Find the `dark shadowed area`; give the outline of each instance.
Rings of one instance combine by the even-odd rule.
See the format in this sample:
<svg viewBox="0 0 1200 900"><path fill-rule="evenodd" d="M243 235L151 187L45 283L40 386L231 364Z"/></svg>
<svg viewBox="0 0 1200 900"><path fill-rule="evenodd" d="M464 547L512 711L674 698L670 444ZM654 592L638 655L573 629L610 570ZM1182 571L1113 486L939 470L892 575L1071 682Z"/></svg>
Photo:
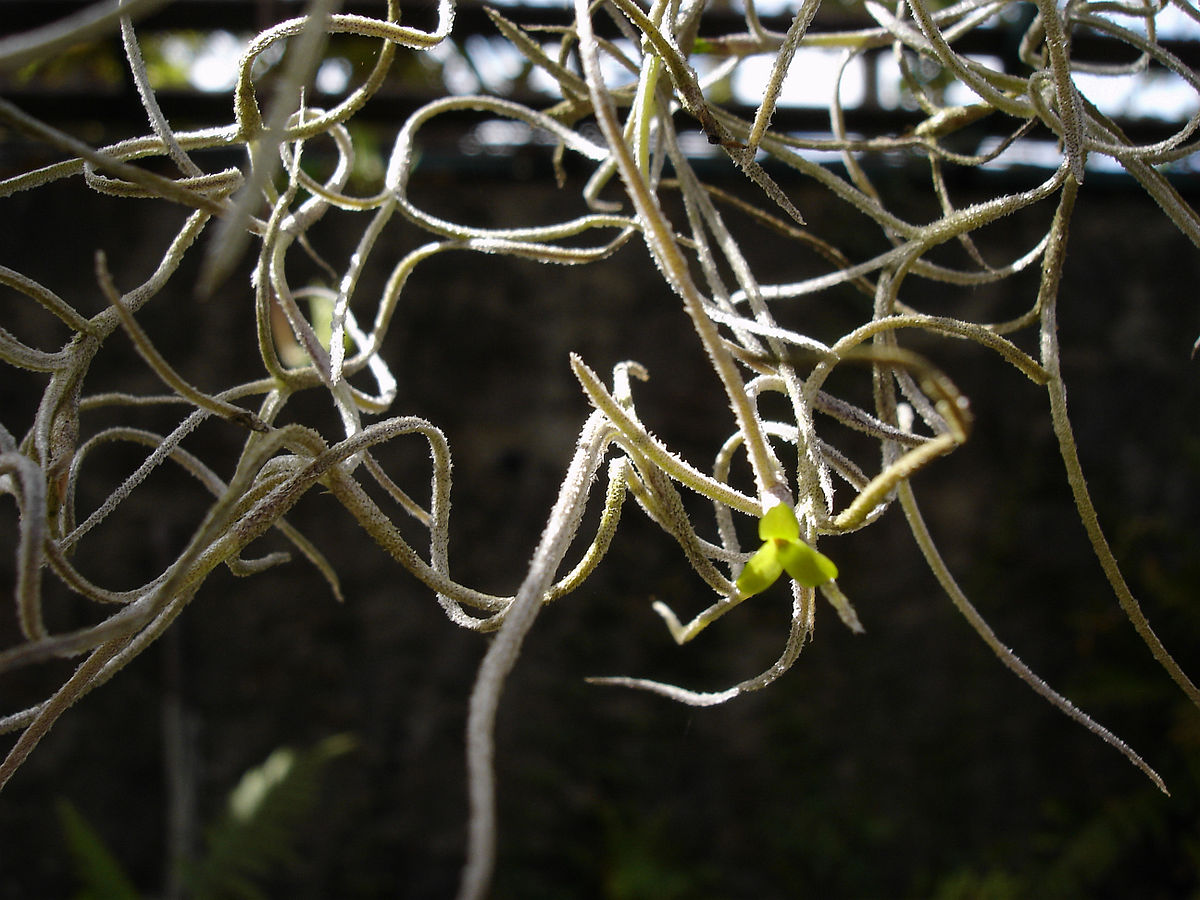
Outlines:
<svg viewBox="0 0 1200 900"><path fill-rule="evenodd" d="M854 635L819 595L814 631L795 666L765 690L698 709L589 677L631 676L719 692L770 668L784 651L792 613L789 589L780 582L735 608L679 647L651 605L663 601L686 621L716 601L680 546L627 497L614 540L595 574L541 612L508 679L496 722L499 845L494 900L1173 900L1200 897L1200 713L1161 669L1116 602L1080 522L1043 389L978 341L909 328L902 342L968 398L975 428L966 443L911 477L917 500L950 570L999 638L1054 688L1129 744L1168 784L1166 797L1115 749L1057 711L1012 674L967 623L930 572L898 503L875 524L820 540L866 632ZM783 213L722 154L713 108L749 127L783 38L741 36L743 3L711 2L692 33L661 42L619 2L594 7L611 66L599 88L566 37L560 66L478 4L462 0L453 35L440 43L396 36L398 28L436 29L436 0L403 2L401 26L385 18L383 0L345 0L295 127L367 83L381 57L381 36L404 48L352 119L304 141L302 163L272 181L294 210L355 153L345 191L358 199L382 190L391 146L422 104L460 94L490 95L428 119L414 144L406 198L446 222L501 230L569 221L595 210L582 198L603 156L594 96L610 91L635 145L648 118L647 190L659 189L681 255L708 297L699 257L734 283L732 264L698 246L661 147L671 145L718 194L716 203L760 285L802 282L900 248L858 281L771 303L778 326L830 343L885 313L908 309L969 323L1007 323L1035 306L1043 261L999 277L1047 236L1071 163L1084 172L1057 299L1061 363L1084 471L1102 524L1134 594L1177 662L1200 677L1200 251L1113 159L1147 160L1173 180L1158 186L1184 230L1200 243L1194 129L1200 34L1146 30L1187 4L1040 3L1068 21L1071 59L1033 15L1036 4L929 3L1002 112L986 109L910 22L884 22L877 4L823 3L793 82L821 76L807 65L845 50L845 110L781 100L756 159L804 216L807 231L783 222ZM461 628L323 485L310 490L286 516L330 560L344 601L277 530L248 546L243 561L291 551L292 559L250 575L219 565L163 638L67 711L0 793L0 898L448 898L455 895L468 842L464 732L476 672L493 638ZM446 434L453 459L448 572L459 585L511 596L524 578L583 425L593 409L569 365L576 353L609 386L616 365L636 360L650 377L632 384L637 416L652 435L704 473L738 425L705 349L646 246L636 234L612 255L585 266L532 261L611 240L626 219L556 240L552 249L512 238L441 253L414 266L380 351L397 395L384 415L425 417ZM96 147L148 132L134 70L114 31L31 64L11 62L11 37L88 5L83 0L0 0L0 454L26 440L50 376L12 362L21 346L56 352L70 330L3 278L15 269L64 298L84 318L106 309L95 267L102 250L119 293L147 281L190 212L165 201L101 195L78 175L16 191L10 179L68 155L12 126L14 107ZM265 106L287 93L287 70L321 28L250 44L251 36L310 7L298 0L190 0L162 5L139 21L147 80L207 174L247 167L257 130L198 137L194 130L234 120L233 81L244 46L264 51L245 70ZM261 245L283 240L275 219L210 297L197 296L211 224L136 320L179 373L204 392L264 378L251 273ZM214 496L181 466L162 465L71 551L69 563L98 586L128 592L172 567L212 508ZM331 209L286 250L286 282L328 298L350 265L371 213ZM20 601L0 603L0 721L53 695L83 657L12 665L23 639ZM380 231L351 308L369 331L394 265L453 231L397 212ZM116 329L88 368L83 393L169 394L125 333ZM75 522L95 512L146 458L150 448L125 440L96 449L75 490ZM432 506L430 453L425 438L408 433L372 448L382 468L417 504ZM81 414L85 438L121 425L165 435L191 410L185 403L96 405ZM243 426L211 416L180 444L230 480L247 441ZM47 631L86 630L113 613L71 591L49 569L42 584ZM816 433L868 475L887 441L881 422L856 432L821 412ZM276 425L312 425L326 448L346 434L330 389L290 398ZM0 584L6 599L17 593L22 520L12 491L0 495ZM880 410L865 360L843 360L825 387L846 405ZM1071 86L1090 70L1133 84L1123 111L1082 108ZM958 212L1062 176L1045 199L981 227ZM368 494L429 560L430 533L359 469ZM844 180L831 189L784 166L783 135ZM574 20L561 8L505 8L515 21L561 27L532 33L549 47ZM247 803L274 796L279 828L236 831ZM274 454L257 485L308 466L312 444ZM718 544L711 500L680 490L703 540ZM692 114L627 90L639 65ZM600 468L572 566L598 528L606 485ZM263 344L295 343L276 294L275 321L263 301ZM553 130L596 142L555 167ZM904 272L899 302L873 311L875 285ZM97 888L104 846L131 883ZM1040 358L1038 322L1008 335L1030 357ZM762 0L766 28L789 30L792 10ZM763 395L764 419L795 422L780 395ZM697 108L672 53L706 80ZM975 167L969 156L1012 145L1028 153ZM738 452L730 482L754 494L747 454ZM1149 35L1145 43L1086 17L1103 13ZM209 860L182 890L173 859ZM130 159L144 170L178 178L165 156ZM755 549L755 521L738 516L741 549ZM835 135L869 174L848 177ZM600 197L630 206L615 174ZM1191 106L1174 108L1165 81L1186 92ZM1 762L22 729L0 734ZM1072 137L1091 140L1089 168ZM319 304L298 311L313 320L315 350Z"/></svg>
<svg viewBox="0 0 1200 900"><path fill-rule="evenodd" d="M1163 797L1115 752L1053 711L1003 668L956 613L925 568L898 509L863 533L824 542L867 629L856 637L822 604L814 637L794 669L772 688L713 709L687 709L656 696L584 683L587 675L636 674L715 691L764 669L777 657L787 632L788 598L782 585L749 602L680 649L649 607L658 598L682 612L702 609L709 594L672 542L630 504L609 556L583 590L543 612L504 694L498 731L501 836L496 898L945 897L1020 896L1183 897L1200 889L1197 831L1200 718L1152 661L1111 598L1074 514L1041 391L973 345L947 341L922 348L970 399L978 424L969 444L916 478L916 491L949 564L1003 640L1049 682L1131 743L1165 777L1174 797ZM168 802L163 742L182 739L195 766L195 823L212 821L240 776L282 745L308 746L332 734L352 734L357 749L331 763L293 865L269 884L269 897L450 897L462 862L466 816L462 741L467 695L488 640L452 626L430 594L374 546L335 501L314 492L288 518L327 552L343 583L344 606L302 559L243 580L218 569L168 636L63 718L0 797L0 898L71 896L74 882L52 801L64 797L84 813L148 896L163 883ZM684 314L635 242L606 261L578 269L447 254L422 267L407 291L385 350L401 385L393 413L425 415L446 430L455 459L451 562L459 581L499 593L517 587L588 407L566 363L573 351L601 373L625 358L643 362L652 379L634 386L647 427L703 469L733 425ZM1154 625L1186 669L1200 660L1197 369L1189 354L1200 324L1195 302L1200 259L1145 198L1100 183L1081 194L1060 308L1064 367L1085 467L1114 547ZM182 213L98 197L72 183L3 200L1 252L65 296L99 310L91 253L106 250L119 286L145 277ZM246 270L208 301L191 297L195 259L139 318L167 356L200 386L259 372ZM187 539L205 508L202 488L170 468L160 471L78 549L76 565L106 584L132 588L161 570ZM413 195L456 220L491 225L560 219L579 204L577 182L555 191L540 157L520 175L430 174ZM833 292L799 304L788 320L817 336L836 335L864 316L865 298ZM962 293L931 285L919 301L931 312L969 303L978 318L1015 316L1031 302L1008 286ZM90 388L158 389L124 337L116 334ZM859 222L800 182L784 185L808 219L851 248ZM798 278L812 262L766 232L745 241L764 280ZM421 234L398 217L385 232L359 293L368 298ZM406 486L428 477L424 444L401 438L379 451L386 470ZM116 449L95 462L80 516L139 462L139 450ZM70 670L68 662L5 676L6 709L34 700ZM240 439L231 424L208 423L191 443L219 471L230 471ZM29 427L38 379L6 374L0 391L7 426ZM317 234L327 258L342 266L354 239L333 213ZM91 612L56 586L55 628L83 625ZM1018 217L988 250L1007 260L1031 245ZM900 169L880 182L899 196L919 190ZM12 508L0 514L1 546L15 546ZM961 204L997 183L954 185ZM146 410L146 427L166 428L174 413ZM0 554L0 583L11 584L11 554ZM8 614L0 622L5 646L17 638ZM284 547L269 536L254 551Z"/></svg>

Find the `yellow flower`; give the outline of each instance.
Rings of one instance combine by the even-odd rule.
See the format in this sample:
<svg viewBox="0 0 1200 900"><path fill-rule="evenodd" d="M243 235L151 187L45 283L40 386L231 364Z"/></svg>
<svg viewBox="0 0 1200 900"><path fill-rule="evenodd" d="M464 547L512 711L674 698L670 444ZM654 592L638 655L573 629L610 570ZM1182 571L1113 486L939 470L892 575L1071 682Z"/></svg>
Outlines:
<svg viewBox="0 0 1200 900"><path fill-rule="evenodd" d="M786 504L780 504L770 509L759 522L759 536L765 543L748 561L735 583L742 597L748 597L761 592L773 584L784 571L797 582L806 587L817 587L837 577L838 570L833 562L800 539L799 525L793 510Z"/></svg>

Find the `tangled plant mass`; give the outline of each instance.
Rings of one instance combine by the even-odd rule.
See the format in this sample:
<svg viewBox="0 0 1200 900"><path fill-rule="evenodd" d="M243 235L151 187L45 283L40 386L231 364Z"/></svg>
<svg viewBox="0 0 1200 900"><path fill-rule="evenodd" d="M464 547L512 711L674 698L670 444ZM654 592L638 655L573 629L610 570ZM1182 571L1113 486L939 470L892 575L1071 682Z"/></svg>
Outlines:
<svg viewBox="0 0 1200 900"><path fill-rule="evenodd" d="M347 125L381 87L397 54L428 52L451 36L455 4L441 0L432 31L406 25L396 0L382 18L343 13L329 0L312 0L302 16L276 24L249 41L239 66L230 125L175 132L158 107L132 21L159 4L130 0L93 18L0 41L0 66L12 67L117 28L149 122L147 135L94 149L0 98L0 122L67 155L64 161L0 181L0 197L71 178L102 194L177 204L187 216L152 275L138 286L117 286L99 256L95 280L109 307L95 316L14 268L0 266L5 293L66 325L74 336L60 349L40 349L0 331L0 355L8 365L49 376L32 427L0 422L0 485L20 510L14 598L23 641L0 652L0 672L69 657L79 665L50 697L0 719L16 740L0 768L2 786L71 704L109 679L164 632L219 564L244 574L283 562L287 554L244 557L256 539L275 528L339 590L323 554L284 518L305 493L320 485L464 628L495 634L478 674L467 723L471 832L461 896L481 896L490 881L496 847L491 737L503 684L542 605L574 592L603 560L628 497L677 544L715 599L687 624L662 602L654 606L680 645L786 573L792 594L792 617L776 664L722 692L707 693L627 676L594 681L651 690L681 702L708 706L769 685L792 665L811 631L821 594L850 628L862 628L832 561L816 549L822 537L867 528L898 502L925 559L955 605L1002 662L1043 697L1119 750L1161 787L1163 783L1132 749L1050 688L1000 641L957 585L924 523L909 478L968 439L973 419L966 399L934 364L905 347L911 334L976 342L1044 389L1079 515L1119 604L1157 660L1197 706L1200 693L1157 638L1124 581L1099 525L1075 450L1059 363L1056 305L1075 197L1096 157L1112 159L1150 194L1180 231L1200 246L1200 219L1160 170L1192 153L1200 113L1154 144L1136 145L1075 86L1079 73L1131 79L1153 67L1195 91L1198 77L1156 40L1156 18L1169 8L1200 21L1187 2L1039 1L1020 44L1021 73L960 54L955 43L1019 5L1009 0L965 0L940 8L923 0L862 4L874 24L854 31L821 30L817 0L803 0L786 32L769 31L746 0L743 32L712 34L703 1L576 0L573 27L532 30L489 10L497 30L559 93L541 109L493 96L448 96L422 107L398 129L378 191L356 196L347 189L357 150ZM569 363L592 406L524 580L514 596L497 596L457 582L448 564L451 451L438 425L394 408L397 389L384 349L390 325L404 315L405 283L421 263L447 251L508 255L561 266L583 265L643 245L686 312L724 392L710 403L714 417L732 411L730 436L709 468L683 459L656 437L638 409L633 382L649 374L632 360L605 378L576 356ZM410 198L422 126L462 109L526 124L555 147L555 166L569 153L590 167L586 215L538 228L478 229L434 216ZM206 394L178 374L137 321L144 305L193 288L172 281L186 254L204 254L202 290L222 283L250 247L261 378ZM184 550L153 580L131 591L105 588L74 567L71 551L163 463L182 467L214 496ZM902 134L851 135L835 98L827 136L796 136L771 127L784 80L811 46L840 49L845 68L860 55L889 47L922 121ZM946 169L982 165L1016 145L1053 137L1060 162L1030 189L959 208L947 188ZM1000 323L924 313L918 285L932 281L964 287L1003 281L1040 265L1040 280L1024 314ZM885 237L891 248L865 259L827 242L771 175L782 171L813 180ZM825 273L793 284L758 280L725 213L734 207L825 259ZM292 288L285 273L289 253L320 253L307 236L330 208L363 214L358 246L332 287ZM830 344L778 323L781 306L842 284L870 298L870 315ZM920 224L891 210L862 161L897 151L926 163L941 214ZM311 105L306 91L330 34L356 35L379 47L366 79L329 110ZM91 391L88 371L117 331L125 332L167 391L154 397ZM1057 205L1038 242L1017 259L989 262L972 237L979 229L1045 200ZM93 511L76 508L92 451L115 441L149 447L143 463ZM704 183L682 137L697 130L760 191L757 209ZM713 86L755 57L771 59L769 78L753 118L742 118L708 99ZM430 493L396 484L374 459L374 448L391 440L424 441L431 457ZM215 416L240 429L245 443L234 471L217 472L187 448L189 434ZM98 624L63 633L45 626L43 581L54 578L107 614ZM89 429L91 411L183 402L189 409L169 434L120 425ZM396 213L423 229L429 240L396 262L371 255L376 241ZM1137 51L1127 64L1093 64L1072 58L1072 39L1082 33L1103 35ZM954 135L985 117L1006 121L1009 135L984 156L954 150ZM329 396L342 430L331 434L291 419L294 397L315 392ZM869 409L824 389L839 366L871 375L873 402ZM375 482L429 535L426 547L414 546L363 486ZM866 468L832 443L832 422L870 437L878 460ZM325 182L301 168L308 141L330 140L339 161ZM255 61L283 44L289 48L269 98L260 103ZM978 98L967 105L944 105L945 91L914 73L930 65ZM576 541L587 503L607 462L603 507L595 533ZM366 296L357 286L366 267L393 267L380 296ZM210 171L204 151L244 149L245 165ZM699 523L685 510L683 491L712 502L715 522ZM954 269L930 255L950 242L959 244L971 264ZM785 398L788 415L767 418L760 400L769 393ZM730 472L743 458L753 475L752 490L737 488ZM758 553L739 544L750 520L760 520ZM625 40L605 40L593 27L601 17L616 25ZM177 174L157 175L138 161L167 158ZM819 165L812 151L834 151L841 167ZM1030 356L1013 339L1033 335L1040 352Z"/></svg>

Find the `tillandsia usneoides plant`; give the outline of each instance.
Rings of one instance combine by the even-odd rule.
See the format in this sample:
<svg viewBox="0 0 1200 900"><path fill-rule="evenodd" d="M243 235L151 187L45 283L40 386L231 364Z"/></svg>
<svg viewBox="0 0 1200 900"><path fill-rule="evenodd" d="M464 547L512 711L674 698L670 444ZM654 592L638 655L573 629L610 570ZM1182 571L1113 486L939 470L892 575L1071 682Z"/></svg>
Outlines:
<svg viewBox="0 0 1200 900"><path fill-rule="evenodd" d="M1074 203L1094 160L1104 157L1141 185L1185 236L1200 247L1200 219L1160 170L1194 153L1197 115L1151 145L1134 143L1076 87L1080 75L1131 79L1150 66L1194 92L1198 76L1156 40L1155 19L1171 11L1200 20L1184 0L1158 4L1039 0L1020 41L1021 72L962 54L955 44L1017 7L1013 0L862 2L870 26L845 31L822 28L819 0L801 0L785 32L766 30L752 0L744 3L744 31L712 33L701 0L575 0L573 25L536 31L487 10L496 29L555 92L537 107L492 95L449 95L421 107L396 131L383 176L373 193L349 192L357 148L348 125L381 87L398 55L425 53L453 40L454 0L440 0L433 28L406 25L397 0L376 16L342 12L337 2L318 0L249 40L239 62L228 123L178 132L161 112L133 23L164 2L128 0L46 28L0 38L0 67L11 71L81 41L118 33L148 121L145 135L94 148L0 97L0 125L67 158L0 181L0 198L70 180L103 194L179 207L179 230L153 272L140 285L116 284L104 256L95 258L95 284L107 307L95 315L2 260L0 284L72 333L60 348L40 349L0 330L0 354L8 365L47 377L32 423L0 423L0 486L20 511L14 603L22 641L0 652L0 673L65 657L78 665L50 697L0 718L15 741L0 767L2 787L68 707L112 677L163 633L221 564L243 575L283 562L288 555L245 556L256 538L277 529L341 596L338 579L323 554L284 518L307 491L322 488L465 629L495 633L478 672L466 727L471 823L460 897L484 897L492 880L497 842L492 740L504 683L542 606L576 592L605 557L628 496L679 548L714 599L687 623L662 602L654 605L676 643L685 643L786 574L793 602L776 663L720 692L704 692L635 677L595 678L594 682L651 691L680 703L707 707L765 687L789 670L810 635L821 596L850 629L863 630L821 538L865 529L898 503L925 560L950 599L1000 661L1046 700L1119 751L1165 792L1163 782L1135 751L1040 679L996 635L957 583L925 524L910 478L969 439L973 420L967 399L935 364L905 346L911 336L975 342L1043 390L1079 517L1121 608L1157 661L1197 707L1200 694L1154 632L1125 581L1100 525L1076 452L1059 360L1057 304ZM637 408L635 382L651 374L631 359L605 377L576 355L567 361L592 407L525 576L514 596L498 596L456 581L448 565L451 452L437 424L394 408L398 388L383 349L414 269L443 252L497 254L561 266L583 266L641 243L685 311L721 388L711 413L729 416L729 435L710 467L685 460L659 439ZM418 206L409 195L423 126L465 110L524 124L555 146L554 165L573 155L592 172L584 194L591 212L555 224L490 230L447 221ZM222 284L248 251L255 260L251 282L261 377L209 393L190 384L137 321L146 304L170 298L183 257L203 252L201 292ZM105 588L76 567L71 554L156 468L169 462L199 481L213 498L186 546L157 577L135 589ZM888 49L921 119L903 134L851 135L834 90L828 134L799 136L771 127L784 82L813 46L842 52L841 74L860 56ZM982 166L1008 149L1056 140L1058 161L1029 189L960 208L947 187L946 169ZM969 287L1009 280L1041 267L1025 313L1000 323L922 312L922 283ZM890 249L862 259L824 239L770 172L810 180L885 237ZM733 209L824 260L824 274L790 284L757 279L727 214ZM363 217L357 249L326 287L292 287L286 273L289 253L320 254L308 234L331 208ZM924 161L939 213L918 223L893 211L861 162L884 152ZM777 321L788 303L842 285L867 298L870 312L836 341L824 342ZM331 35L354 35L377 48L369 73L330 109L314 106L307 91ZM88 375L116 332L124 332L164 389L154 396L92 391ZM93 451L115 442L148 447L144 461L94 510L76 501ZM1052 206L1039 239L1016 259L988 260L973 235L1008 215ZM430 493L396 484L374 458L375 447L392 440L424 441L430 456ZM709 99L712 87L762 57L772 63L754 116L741 117ZM209 419L225 419L243 438L233 471L218 472L188 448L190 434ZM104 613L99 623L67 632L49 629L42 583L51 577ZM757 206L704 182L696 166L696 130L756 187ZM1093 64L1072 58L1072 38L1085 29L1137 51L1129 64ZM373 258L376 241L397 213L429 238L398 261ZM183 411L168 433L91 421L155 403ZM1003 122L1008 135L981 155L955 150L954 135L985 117ZM831 422L865 435L877 445L878 461L866 467L832 443ZM327 395L341 428L330 434L299 417L294 397ZM871 377L868 408L825 389L841 367ZM305 146L319 139L332 143L339 163L322 183L301 167ZM416 547L363 486L374 481L429 538ZM258 100L259 61L290 46L265 110ZM607 473L595 534L576 541L601 468ZM378 297L357 290L367 266L392 267ZM684 491L712 501L713 522L700 523L684 509ZM756 520L761 545L743 549L736 519ZM243 150L243 165L208 168L206 154ZM951 268L933 252L958 243L970 264ZM738 489L730 473L743 460L752 474L752 490ZM767 417L762 398L783 397L788 415ZM949 106L948 83L967 89L975 100ZM169 176L138 163L154 157L174 168ZM914 73L930 65L942 74L940 87ZM594 23L601 18L621 39L602 38ZM815 162L814 151L837 156L837 167Z"/></svg>

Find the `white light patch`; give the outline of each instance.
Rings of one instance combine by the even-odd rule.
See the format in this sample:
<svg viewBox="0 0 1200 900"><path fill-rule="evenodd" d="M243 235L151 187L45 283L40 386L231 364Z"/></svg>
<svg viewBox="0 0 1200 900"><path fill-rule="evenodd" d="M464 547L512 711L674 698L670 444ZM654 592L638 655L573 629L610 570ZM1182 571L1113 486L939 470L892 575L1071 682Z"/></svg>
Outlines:
<svg viewBox="0 0 1200 900"><path fill-rule="evenodd" d="M806 48L798 51L783 83L778 102L779 106L811 107L824 108L830 105L838 85L837 77L844 51L821 48ZM756 56L746 60L733 76L732 85L735 97L741 102L754 106L761 102L769 80L773 61L770 56ZM852 107L861 104L865 95L865 74L861 60L855 58L847 66L840 83L840 97L843 106Z"/></svg>
<svg viewBox="0 0 1200 900"><path fill-rule="evenodd" d="M513 80L519 76L523 67L523 58L517 49L505 39L472 35L466 39L465 50L487 89L494 92L504 94L511 90Z"/></svg>
<svg viewBox="0 0 1200 900"><path fill-rule="evenodd" d="M481 123L475 130L475 134L482 145L493 147L505 147L524 146L530 142L533 130L527 123L517 121L497 119Z"/></svg>
<svg viewBox="0 0 1200 900"><path fill-rule="evenodd" d="M962 82L956 79L947 86L945 92L945 105L950 106L968 105L980 102L982 98L972 89ZM982 55L968 55L967 58L994 72L1004 73L1004 61L997 57Z"/></svg>
<svg viewBox="0 0 1200 900"><path fill-rule="evenodd" d="M1200 23L1174 5L1170 5L1155 14L1154 19L1156 32L1158 39L1200 39ZM1126 15L1111 11L1100 9L1092 13L1111 22L1120 27L1143 35L1147 34L1145 19L1139 16Z"/></svg>
<svg viewBox="0 0 1200 900"><path fill-rule="evenodd" d="M456 95L470 94L478 92L481 86L479 80L459 51L450 40L446 40L426 51L428 57L440 63L443 82L447 90Z"/></svg>
<svg viewBox="0 0 1200 900"><path fill-rule="evenodd" d="M332 57L322 61L316 73L314 80L314 85L318 91L327 94L341 94L347 89L352 73L352 64L347 60L340 57Z"/></svg>
<svg viewBox="0 0 1200 900"><path fill-rule="evenodd" d="M1104 113L1116 117L1163 119L1169 121L1180 121L1188 118L1200 110L1200 97L1177 76L1161 71L1150 71L1118 77L1084 74L1074 75L1077 88Z"/></svg>
<svg viewBox="0 0 1200 900"><path fill-rule="evenodd" d="M208 34L196 50L188 71L188 79L196 89L205 92L224 92L232 89L237 79L239 61L244 49L244 43L229 32L219 30Z"/></svg>

